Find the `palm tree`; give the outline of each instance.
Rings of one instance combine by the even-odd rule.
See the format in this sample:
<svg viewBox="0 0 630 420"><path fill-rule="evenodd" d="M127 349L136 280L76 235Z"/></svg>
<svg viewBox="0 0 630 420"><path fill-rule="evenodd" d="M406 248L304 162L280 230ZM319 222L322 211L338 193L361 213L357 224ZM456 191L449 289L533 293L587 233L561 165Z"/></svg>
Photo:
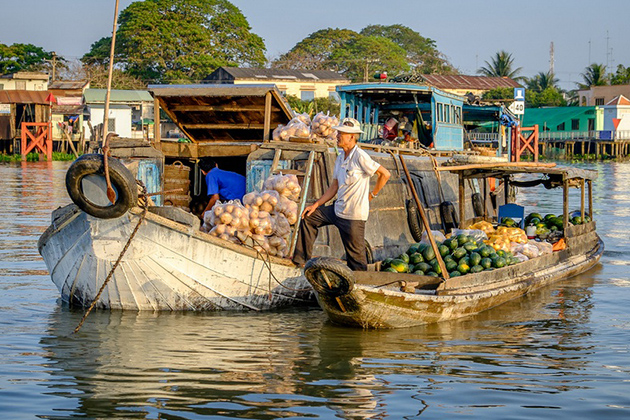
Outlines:
<svg viewBox="0 0 630 420"><path fill-rule="evenodd" d="M495 54L490 63L485 61L486 66L479 69L477 73L485 76L494 77L508 77L517 80L523 78L518 75L522 69L521 67L513 69L514 60L511 54L503 50L501 50Z"/></svg>
<svg viewBox="0 0 630 420"><path fill-rule="evenodd" d="M606 75L606 65L593 63L589 66L585 68L585 72L581 74L581 75L585 83L578 83L578 86L582 89L587 89L592 86L602 86L608 84L608 79Z"/></svg>
<svg viewBox="0 0 630 420"><path fill-rule="evenodd" d="M527 88L533 91L540 92L548 88L554 88L560 90L557 85L559 81L551 71L545 72L540 72L533 77L527 80Z"/></svg>

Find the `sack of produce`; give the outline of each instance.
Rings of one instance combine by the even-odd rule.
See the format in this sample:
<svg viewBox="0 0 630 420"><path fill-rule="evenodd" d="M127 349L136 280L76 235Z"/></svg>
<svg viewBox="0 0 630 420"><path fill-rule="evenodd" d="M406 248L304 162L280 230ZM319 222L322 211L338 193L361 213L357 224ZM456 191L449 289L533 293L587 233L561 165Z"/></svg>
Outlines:
<svg viewBox="0 0 630 420"><path fill-rule="evenodd" d="M318 112L313 119L311 125L311 129L312 133L319 137L328 138L335 138L337 134L336 130L331 127L339 125L339 119L335 116L330 116L322 112Z"/></svg>
<svg viewBox="0 0 630 420"><path fill-rule="evenodd" d="M211 210L204 213L204 222L202 230L207 232L222 239L238 242L245 239L249 234L249 228L250 224L249 215L249 211L241 204L239 200L234 200L223 203L219 201L213 206Z"/></svg>
<svg viewBox="0 0 630 420"><path fill-rule="evenodd" d="M279 201L279 192L272 190L265 190L260 192L253 192L246 194L243 198L243 202L246 208L251 209L249 210L264 211L270 213L274 211L276 206Z"/></svg>
<svg viewBox="0 0 630 420"><path fill-rule="evenodd" d="M294 201L298 201L301 191L298 179L296 175L292 174L286 175L278 174L276 175L272 175L265 180L263 187L266 190L275 190L282 196L286 197Z"/></svg>
<svg viewBox="0 0 630 420"><path fill-rule="evenodd" d="M290 121L298 121L303 123L307 126L311 126L311 119L308 113L298 113L294 112L294 118ZM291 123L292 122L288 123L291 124Z"/></svg>
<svg viewBox="0 0 630 420"><path fill-rule="evenodd" d="M471 227L470 229L452 229L450 237L456 237L463 234L469 236L476 241L480 241L488 239L488 236L484 230L479 229L475 229Z"/></svg>
<svg viewBox="0 0 630 420"><path fill-rule="evenodd" d="M489 235L494 234L495 230L492 224L488 222L484 221L480 221L470 226L469 228L475 230L480 230Z"/></svg>
<svg viewBox="0 0 630 420"><path fill-rule="evenodd" d="M272 134L272 138L274 141L278 141L285 140L281 138L281 136L282 130L286 127L283 125L279 124L276 129L273 130Z"/></svg>

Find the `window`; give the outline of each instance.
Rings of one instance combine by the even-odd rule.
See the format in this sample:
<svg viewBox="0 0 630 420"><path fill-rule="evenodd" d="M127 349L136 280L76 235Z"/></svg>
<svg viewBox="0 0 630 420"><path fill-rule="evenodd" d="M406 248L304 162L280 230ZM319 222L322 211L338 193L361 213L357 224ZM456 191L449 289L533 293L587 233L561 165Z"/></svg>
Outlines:
<svg viewBox="0 0 630 420"><path fill-rule="evenodd" d="M580 123L579 119L572 119L571 122L571 130L577 131L578 130L579 130Z"/></svg>
<svg viewBox="0 0 630 420"><path fill-rule="evenodd" d="M581 106L587 106L587 101L585 96L581 97Z"/></svg>
<svg viewBox="0 0 630 420"><path fill-rule="evenodd" d="M588 130L589 131L594 131L595 129L595 120L594 118L590 118L587 120Z"/></svg>
<svg viewBox="0 0 630 420"><path fill-rule="evenodd" d="M451 108L449 105L445 105L444 108L444 120L446 123L450 123L450 120Z"/></svg>
<svg viewBox="0 0 630 420"><path fill-rule="evenodd" d="M301 100L306 101L310 101L314 100L315 96L315 92L313 91L301 91Z"/></svg>
<svg viewBox="0 0 630 420"><path fill-rule="evenodd" d="M558 125L557 127L557 131L565 131L565 124L563 121L563 123Z"/></svg>
<svg viewBox="0 0 630 420"><path fill-rule="evenodd" d="M340 102L340 97L338 93L334 91L333 92L329 92L329 98L337 102Z"/></svg>
<svg viewBox="0 0 630 420"><path fill-rule="evenodd" d="M443 114L443 104L439 103L437 105L437 121L440 122L444 121Z"/></svg>
<svg viewBox="0 0 630 420"><path fill-rule="evenodd" d="M108 132L116 132L116 129L115 118L112 118L108 119Z"/></svg>
<svg viewBox="0 0 630 420"><path fill-rule="evenodd" d="M16 86L16 90L26 90L26 81L17 81L15 82Z"/></svg>
<svg viewBox="0 0 630 420"><path fill-rule="evenodd" d="M604 98L600 98L602 97L598 98L595 98L595 105L604 105Z"/></svg>
<svg viewBox="0 0 630 420"><path fill-rule="evenodd" d="M461 111L462 111L461 107L454 107L454 123L460 125L462 124L461 117Z"/></svg>
<svg viewBox="0 0 630 420"><path fill-rule="evenodd" d="M4 84L0 84L0 90L4 90Z"/></svg>

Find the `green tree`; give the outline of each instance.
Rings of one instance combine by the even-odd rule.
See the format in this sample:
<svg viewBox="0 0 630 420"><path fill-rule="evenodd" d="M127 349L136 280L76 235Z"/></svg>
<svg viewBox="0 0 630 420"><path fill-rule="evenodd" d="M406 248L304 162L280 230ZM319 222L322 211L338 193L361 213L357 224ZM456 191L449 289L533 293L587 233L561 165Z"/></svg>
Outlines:
<svg viewBox="0 0 630 420"><path fill-rule="evenodd" d="M413 69L414 73L429 74L435 73L440 74L453 74L457 73L453 66L448 62L443 54L438 51L434 40L422 36L417 32L408 27L398 24L388 26L380 25L370 25L363 29L360 33L366 36L378 36L386 38L392 41L406 51L407 62Z"/></svg>
<svg viewBox="0 0 630 420"><path fill-rule="evenodd" d="M37 71L48 70L50 66L49 60L51 60L54 54L32 44L24 44L16 43L9 46L4 44L0 44L0 74L9 74L21 71Z"/></svg>
<svg viewBox="0 0 630 420"><path fill-rule="evenodd" d="M120 14L117 36L115 60L126 73L145 81L175 83L188 82L202 79L218 67L246 65L253 66L263 66L266 62L264 55L266 50L263 39L252 32L247 20L239 9L226 0L146 0L132 3ZM107 64L111 39L104 38L94 43L91 49L82 59L85 63Z"/></svg>
<svg viewBox="0 0 630 420"><path fill-rule="evenodd" d="M522 79L519 75L522 69L521 67L514 69L514 60L511 54L503 50L501 50L492 57L491 62L485 61L486 65L478 70L477 73L489 77L508 77L517 80Z"/></svg>
<svg viewBox="0 0 630 420"><path fill-rule="evenodd" d="M566 106L567 102L564 98L563 94L554 86L549 86L539 91L526 90L525 100L526 102L526 106L532 108Z"/></svg>
<svg viewBox="0 0 630 420"><path fill-rule="evenodd" d="M616 73L612 76L611 80L611 84L614 85L630 84L630 67L626 67L621 64L617 66Z"/></svg>
<svg viewBox="0 0 630 420"><path fill-rule="evenodd" d="M608 80L606 74L606 65L594 63L587 67L586 66L585 72L581 73L584 83L578 83L578 86L582 89L587 89L592 86L602 86L608 84Z"/></svg>
<svg viewBox="0 0 630 420"><path fill-rule="evenodd" d="M549 71L550 72L540 72L532 78L526 79L527 89L531 91L540 92L548 88L555 88L559 90L557 85L559 81L559 79L555 77L555 75Z"/></svg>
<svg viewBox="0 0 630 420"><path fill-rule="evenodd" d="M337 70L353 81L363 81L370 80L375 70L396 74L409 70L409 65L406 60L405 51L389 39L375 36L362 36L347 45L343 48L338 48L331 55L330 60Z"/></svg>
<svg viewBox="0 0 630 420"><path fill-rule="evenodd" d="M360 35L352 30L327 28L314 32L299 42L288 52L272 62L271 66L275 68L313 70L324 70L329 69L331 65L330 58L333 52L338 48L342 48L357 39Z"/></svg>
<svg viewBox="0 0 630 420"><path fill-rule="evenodd" d="M504 87L494 88L483 93L482 98L484 100L514 100L514 88Z"/></svg>

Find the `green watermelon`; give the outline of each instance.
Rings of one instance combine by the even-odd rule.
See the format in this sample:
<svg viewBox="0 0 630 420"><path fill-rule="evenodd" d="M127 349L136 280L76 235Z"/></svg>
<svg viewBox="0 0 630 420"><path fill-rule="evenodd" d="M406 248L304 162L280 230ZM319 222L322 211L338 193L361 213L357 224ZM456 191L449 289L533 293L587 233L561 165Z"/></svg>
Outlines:
<svg viewBox="0 0 630 420"><path fill-rule="evenodd" d="M432 270L432 266L430 264L423 262L422 262L415 265L415 271L421 271L424 273L425 273Z"/></svg>
<svg viewBox="0 0 630 420"><path fill-rule="evenodd" d="M466 257L461 258L458 263L460 264L464 263L462 264L470 265L470 258L468 256L464 256Z"/></svg>
<svg viewBox="0 0 630 420"><path fill-rule="evenodd" d="M480 254L476 252L474 252L470 254L470 263L472 266L479 265L481 261L482 258Z"/></svg>
<svg viewBox="0 0 630 420"><path fill-rule="evenodd" d="M450 249L448 246L444 245L439 245L438 249L440 253L441 256L444 257L450 253Z"/></svg>
<svg viewBox="0 0 630 420"><path fill-rule="evenodd" d="M481 259L480 264L484 269L488 269L488 268L492 267L492 261L491 259L486 257Z"/></svg>
<svg viewBox="0 0 630 420"><path fill-rule="evenodd" d="M455 260L452 255L448 255L444 257L443 260L446 264L447 261L455 261Z"/></svg>
<svg viewBox="0 0 630 420"><path fill-rule="evenodd" d="M452 260L445 261L445 266L447 270L449 273L457 269L458 263L451 259Z"/></svg>
<svg viewBox="0 0 630 420"><path fill-rule="evenodd" d="M436 277L440 277L439 276L436 272L430 271L424 274L427 276Z"/></svg>
<svg viewBox="0 0 630 420"><path fill-rule="evenodd" d="M389 272L398 273L398 272L395 268L391 267L388 267L381 271L385 272Z"/></svg>
<svg viewBox="0 0 630 420"><path fill-rule="evenodd" d="M467 274L470 270L470 269L469 265L464 263L460 263L457 268L457 272L458 270L462 275Z"/></svg>
<svg viewBox="0 0 630 420"><path fill-rule="evenodd" d="M470 242L468 242L463 246L464 248L467 252L471 252L475 251L478 247L476 243Z"/></svg>
<svg viewBox="0 0 630 420"><path fill-rule="evenodd" d="M501 268L507 265L505 264L507 263L505 258L501 256L500 256L493 260L493 267L497 268Z"/></svg>
<svg viewBox="0 0 630 420"><path fill-rule="evenodd" d="M470 272L473 273L478 273L485 270L484 269L481 265L474 265L470 268Z"/></svg>
<svg viewBox="0 0 630 420"><path fill-rule="evenodd" d="M469 236L464 234L461 234L456 237L459 246L463 246L465 244L470 240Z"/></svg>
<svg viewBox="0 0 630 420"><path fill-rule="evenodd" d="M458 271L456 269L455 271L449 272L450 277L455 277L463 275Z"/></svg>
<svg viewBox="0 0 630 420"><path fill-rule="evenodd" d="M423 255L417 252L412 254L409 257L409 262L415 265L416 265L425 261L424 260Z"/></svg>
<svg viewBox="0 0 630 420"><path fill-rule="evenodd" d="M383 269L389 267L389 266L393 260L392 258L386 258L381 264L381 266Z"/></svg>
<svg viewBox="0 0 630 420"><path fill-rule="evenodd" d="M446 239L443 243L443 245L448 246L451 251L455 250L458 246L458 242L456 238L448 238L450 239Z"/></svg>
<svg viewBox="0 0 630 420"><path fill-rule="evenodd" d="M407 253L403 253L397 258L399 259L405 262L405 263L409 263L410 262L409 255Z"/></svg>
<svg viewBox="0 0 630 420"><path fill-rule="evenodd" d="M452 255L454 259L458 260L465 256L467 253L465 248L463 247L459 247L453 251Z"/></svg>
<svg viewBox="0 0 630 420"><path fill-rule="evenodd" d="M398 272L403 273L408 272L408 268L409 268L408 264L404 261L400 259L395 259L391 262L390 267L395 269Z"/></svg>
<svg viewBox="0 0 630 420"><path fill-rule="evenodd" d="M437 258L430 263L432 267L432 271L436 272L437 274L441 274L442 272L442 270L439 264Z"/></svg>
<svg viewBox="0 0 630 420"><path fill-rule="evenodd" d="M409 255L411 255L418 252L418 249L420 244L413 244L408 248L407 253Z"/></svg>
<svg viewBox="0 0 630 420"><path fill-rule="evenodd" d="M498 257L504 257L505 255L505 251L500 249L501 250L497 250L496 253Z"/></svg>
<svg viewBox="0 0 630 420"><path fill-rule="evenodd" d="M427 246L422 253L424 260L428 262L431 261L436 258L435 253L432 248L433 247Z"/></svg>
<svg viewBox="0 0 630 420"><path fill-rule="evenodd" d="M483 245L485 246L480 247L478 253L483 257L487 257L491 254L493 250L491 247L487 246Z"/></svg>

